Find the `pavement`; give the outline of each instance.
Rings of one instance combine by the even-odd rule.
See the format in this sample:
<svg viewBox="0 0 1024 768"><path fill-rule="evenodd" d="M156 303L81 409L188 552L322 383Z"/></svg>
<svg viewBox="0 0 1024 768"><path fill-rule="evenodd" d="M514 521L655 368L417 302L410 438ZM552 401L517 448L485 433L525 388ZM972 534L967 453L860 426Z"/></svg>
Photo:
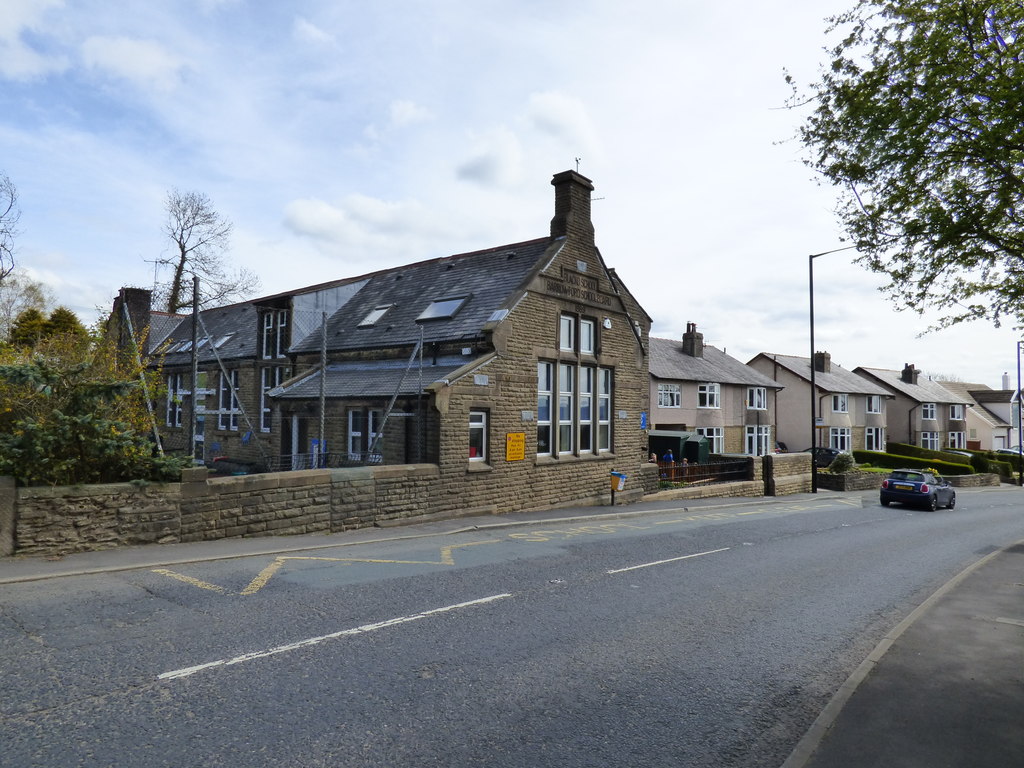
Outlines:
<svg viewBox="0 0 1024 768"><path fill-rule="evenodd" d="M950 580L889 632L836 693L780 768L1011 768L1024 765L1024 544L1024 540L990 553ZM802 494L778 498L647 501L627 506L580 507L428 522L399 527L362 529L343 533L241 539L123 548L55 557L21 556L0 559L0 585L70 576L301 551L403 539L451 535L458 532L549 523L626 518L673 510L745 506L750 504L789 503L838 494L820 489L818 495Z"/></svg>

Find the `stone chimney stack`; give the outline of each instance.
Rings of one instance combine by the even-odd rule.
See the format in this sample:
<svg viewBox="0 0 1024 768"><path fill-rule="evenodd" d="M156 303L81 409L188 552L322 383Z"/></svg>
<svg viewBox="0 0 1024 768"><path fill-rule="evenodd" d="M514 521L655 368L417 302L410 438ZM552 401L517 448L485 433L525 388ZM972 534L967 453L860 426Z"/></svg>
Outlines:
<svg viewBox="0 0 1024 768"><path fill-rule="evenodd" d="M826 373L831 373L831 355L827 352L815 352L813 363L815 372Z"/></svg>
<svg viewBox="0 0 1024 768"><path fill-rule="evenodd" d="M901 381L905 383L916 385L918 382L918 378L921 371L915 368L912 363L906 363L901 375Z"/></svg>
<svg viewBox="0 0 1024 768"><path fill-rule="evenodd" d="M551 239L572 235L585 244L593 245L595 241L594 229L591 219L591 194L594 188L591 181L577 172L570 170L555 175L551 182L555 189L555 215L551 222Z"/></svg>
<svg viewBox="0 0 1024 768"><path fill-rule="evenodd" d="M124 287L114 300L110 322L112 326L111 330L116 334L117 343L120 349L130 349L131 341L123 307L127 307L127 313L131 322L131 329L134 333L136 340L142 339L148 333L152 303L152 292L147 289Z"/></svg>
<svg viewBox="0 0 1024 768"><path fill-rule="evenodd" d="M682 341L682 352L693 357L702 358L704 350L703 334L696 331L696 323L688 322L686 328Z"/></svg>

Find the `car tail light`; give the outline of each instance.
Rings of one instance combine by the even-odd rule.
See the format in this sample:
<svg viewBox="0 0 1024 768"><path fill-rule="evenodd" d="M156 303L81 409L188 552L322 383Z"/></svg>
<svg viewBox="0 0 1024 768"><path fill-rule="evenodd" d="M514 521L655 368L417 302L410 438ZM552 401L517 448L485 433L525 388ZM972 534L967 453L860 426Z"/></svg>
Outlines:
<svg viewBox="0 0 1024 768"><path fill-rule="evenodd" d="M930 489L926 482L921 484L920 488L920 492L923 493L929 493Z"/></svg>
<svg viewBox="0 0 1024 768"><path fill-rule="evenodd" d="M889 483L888 479L884 479L882 483L882 489L888 489Z"/></svg>

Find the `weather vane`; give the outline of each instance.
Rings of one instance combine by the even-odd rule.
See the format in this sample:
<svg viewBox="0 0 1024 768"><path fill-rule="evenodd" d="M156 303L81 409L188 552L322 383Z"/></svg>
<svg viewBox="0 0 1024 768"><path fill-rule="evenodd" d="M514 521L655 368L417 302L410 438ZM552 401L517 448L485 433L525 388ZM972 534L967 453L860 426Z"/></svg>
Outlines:
<svg viewBox="0 0 1024 768"><path fill-rule="evenodd" d="M579 169L581 158L582 157L575 157L576 167L576 172L579 173Z"/></svg>

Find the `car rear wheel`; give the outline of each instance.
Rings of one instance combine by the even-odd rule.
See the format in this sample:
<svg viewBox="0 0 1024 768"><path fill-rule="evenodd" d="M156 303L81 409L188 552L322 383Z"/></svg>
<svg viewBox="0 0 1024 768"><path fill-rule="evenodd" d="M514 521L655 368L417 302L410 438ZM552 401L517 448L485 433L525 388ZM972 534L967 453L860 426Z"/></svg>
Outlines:
<svg viewBox="0 0 1024 768"><path fill-rule="evenodd" d="M891 502L888 500L881 500L880 502L881 506L886 507L890 506Z"/></svg>
<svg viewBox="0 0 1024 768"><path fill-rule="evenodd" d="M938 508L938 503L937 494L930 495L929 503L928 507L930 511L936 511Z"/></svg>

